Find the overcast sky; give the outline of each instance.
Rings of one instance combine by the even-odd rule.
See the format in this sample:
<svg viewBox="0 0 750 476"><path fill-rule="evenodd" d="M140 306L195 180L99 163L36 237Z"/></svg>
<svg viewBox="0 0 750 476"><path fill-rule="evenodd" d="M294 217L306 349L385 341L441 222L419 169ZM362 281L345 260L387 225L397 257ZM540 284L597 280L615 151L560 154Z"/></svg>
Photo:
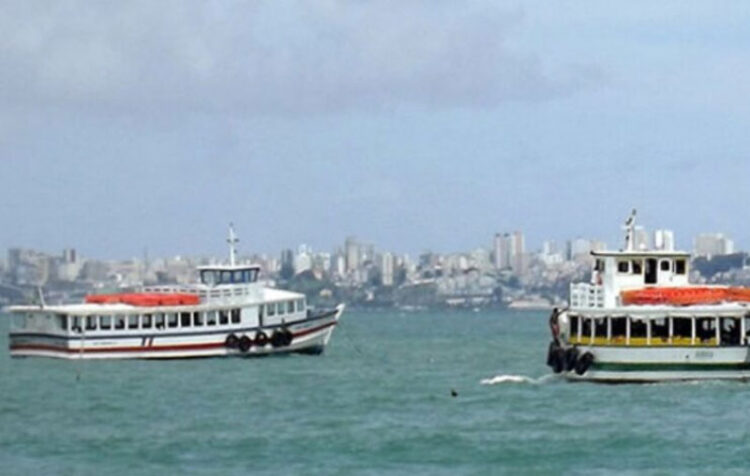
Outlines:
<svg viewBox="0 0 750 476"><path fill-rule="evenodd" d="M489 244L495 231L524 230L531 248L548 238L560 240L579 235L601 238L619 246L620 224L635 206L644 226L674 229L683 248L698 231L725 231L747 250L750 241L750 2L609 2L593 1L527 2L407 0L196 2L111 2L0 1L0 248L25 245L54 252L73 245L83 254L103 258L139 257L146 247L152 255L223 253L227 223L235 221L243 252L273 252L302 243L330 251L349 234L398 252L462 250Z"/></svg>

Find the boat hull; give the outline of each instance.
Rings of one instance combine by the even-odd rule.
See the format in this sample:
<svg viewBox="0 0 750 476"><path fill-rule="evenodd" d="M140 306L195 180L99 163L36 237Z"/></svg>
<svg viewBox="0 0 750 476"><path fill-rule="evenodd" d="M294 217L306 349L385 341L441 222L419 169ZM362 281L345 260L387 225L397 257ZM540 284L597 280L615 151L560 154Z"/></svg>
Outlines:
<svg viewBox="0 0 750 476"><path fill-rule="evenodd" d="M747 346L718 347L644 347L640 348L608 346L577 346L579 356L590 352L594 357L590 366L582 375L573 370L562 372L565 378L574 381L587 381L611 383L705 380L750 380L750 353Z"/></svg>
<svg viewBox="0 0 750 476"><path fill-rule="evenodd" d="M260 330L269 337L282 326L274 326L255 328L213 329L203 332L167 333L158 331L144 334L101 336L88 339L85 335L70 336L28 333L10 333L9 353L13 357L44 357L68 359L168 359L222 357L256 357L269 355L295 353L318 354L323 352L343 311L343 305L334 310L288 324L284 326L291 334L291 342L285 345L275 346L269 342L264 345L253 344L245 352L237 346L227 346L227 337L232 334L239 338L246 336L254 338Z"/></svg>

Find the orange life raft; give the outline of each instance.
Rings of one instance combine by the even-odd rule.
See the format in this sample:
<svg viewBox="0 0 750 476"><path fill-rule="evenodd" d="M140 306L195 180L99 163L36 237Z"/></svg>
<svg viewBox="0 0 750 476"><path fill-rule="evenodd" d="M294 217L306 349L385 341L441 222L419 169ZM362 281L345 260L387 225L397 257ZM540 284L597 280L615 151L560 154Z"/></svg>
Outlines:
<svg viewBox="0 0 750 476"><path fill-rule="evenodd" d="M186 293L171 293L167 294L155 293L120 293L118 294L111 294L89 295L85 298L85 303L104 304L115 304L119 303L143 307L168 306L191 305L196 305L200 303L199 295Z"/></svg>
<svg viewBox="0 0 750 476"><path fill-rule="evenodd" d="M625 291L621 292L622 304L627 305L663 305L686 306L703 304L708 305L729 302L750 302L750 288L738 287L710 287L692 286L690 287L659 287Z"/></svg>

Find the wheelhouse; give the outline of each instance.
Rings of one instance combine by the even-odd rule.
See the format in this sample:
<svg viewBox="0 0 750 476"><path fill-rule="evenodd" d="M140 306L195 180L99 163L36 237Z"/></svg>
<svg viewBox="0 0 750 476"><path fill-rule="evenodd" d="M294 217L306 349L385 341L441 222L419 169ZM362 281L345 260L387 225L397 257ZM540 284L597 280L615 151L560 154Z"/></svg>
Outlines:
<svg viewBox="0 0 750 476"><path fill-rule="evenodd" d="M257 283L260 270L259 266L254 266L241 267L235 266L231 267L215 266L199 267L199 277L201 284L208 286L231 285L245 285Z"/></svg>

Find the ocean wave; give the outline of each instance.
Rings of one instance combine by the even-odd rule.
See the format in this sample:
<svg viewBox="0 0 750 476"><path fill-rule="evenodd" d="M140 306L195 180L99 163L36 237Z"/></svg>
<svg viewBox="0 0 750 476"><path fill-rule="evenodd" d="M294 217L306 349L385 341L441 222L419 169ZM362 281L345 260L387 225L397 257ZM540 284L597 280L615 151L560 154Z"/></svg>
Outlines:
<svg viewBox="0 0 750 476"><path fill-rule="evenodd" d="M481 385L515 384L541 384L555 377L554 375L550 374L538 378L534 378L522 375L508 375L504 374L502 375L498 375L494 377L486 379L480 381Z"/></svg>

